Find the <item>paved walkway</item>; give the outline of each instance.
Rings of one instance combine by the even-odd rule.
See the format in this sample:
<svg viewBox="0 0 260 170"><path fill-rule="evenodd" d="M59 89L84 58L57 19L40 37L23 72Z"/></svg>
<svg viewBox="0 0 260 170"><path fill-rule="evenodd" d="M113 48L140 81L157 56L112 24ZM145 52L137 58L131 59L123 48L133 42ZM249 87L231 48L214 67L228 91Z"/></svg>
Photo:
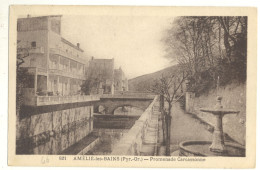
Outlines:
<svg viewBox="0 0 260 170"><path fill-rule="evenodd" d="M203 124L198 120L192 117L192 115L185 113L180 107L178 102L173 105L172 112L171 131L171 152L177 151L179 148L179 143L188 140L202 140L211 141L212 139L212 134L207 130L207 126ZM178 153L178 152L173 153L173 155L179 154Z"/></svg>

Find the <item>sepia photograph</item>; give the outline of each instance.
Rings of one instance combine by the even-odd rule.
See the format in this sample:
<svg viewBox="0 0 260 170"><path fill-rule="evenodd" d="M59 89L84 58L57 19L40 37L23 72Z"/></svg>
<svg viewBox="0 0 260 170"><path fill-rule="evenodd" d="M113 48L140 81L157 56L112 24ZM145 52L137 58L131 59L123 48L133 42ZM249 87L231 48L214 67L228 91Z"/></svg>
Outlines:
<svg viewBox="0 0 260 170"><path fill-rule="evenodd" d="M245 13L228 13L219 13L215 14L203 13L196 15L188 12L176 13L167 12L170 8L166 8L165 16L160 9L162 15L148 15L146 7L119 7L79 8L79 13L71 13L78 7L52 7L59 10L44 11L44 6L29 6L30 10L26 11L26 6L13 6L11 11L14 16L10 22L14 23L12 33L12 59L14 76L13 107L14 112L9 120L13 123L12 137L15 146L13 150L14 156L46 155L59 157L59 160L65 160L74 155L73 160L83 160L88 159L92 156L110 156L114 159L123 160L121 156L134 156L136 160L157 161L171 160L182 161L205 161L206 157L221 158L244 159L251 155L248 150L255 150L254 142L255 134L248 134L248 125L255 131L255 122L256 111L248 112L249 95L255 82L254 75L248 73L257 70L252 66L250 72L248 63L256 60L255 51L249 54L249 15ZM251 16L256 17L256 9ZM253 135L249 141L248 135ZM156 7L149 11L156 11Z"/></svg>

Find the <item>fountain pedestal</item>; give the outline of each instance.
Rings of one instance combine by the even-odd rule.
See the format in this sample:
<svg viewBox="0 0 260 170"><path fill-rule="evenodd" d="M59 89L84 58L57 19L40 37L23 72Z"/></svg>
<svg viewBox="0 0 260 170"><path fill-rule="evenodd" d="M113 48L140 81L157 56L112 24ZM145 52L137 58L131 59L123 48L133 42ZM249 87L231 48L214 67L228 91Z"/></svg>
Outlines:
<svg viewBox="0 0 260 170"><path fill-rule="evenodd" d="M236 144L228 142L225 145L224 138L223 127L222 120L225 114L236 114L240 112L229 109L224 109L222 105L221 104L222 97L217 96L217 102L214 108L201 108L200 111L206 112L214 115L216 119L216 121L213 134L213 138L212 142L208 141L185 141L180 144L180 156L245 156L245 150L243 146Z"/></svg>
<svg viewBox="0 0 260 170"><path fill-rule="evenodd" d="M240 112L228 109L223 109L223 107L221 104L222 97L217 96L217 102L215 106L216 107L212 109L210 108L203 108L199 110L201 111L210 113L214 115L216 119L216 123L214 129L213 135L213 139L212 143L210 147L210 150L214 152L221 152L219 153L225 152L225 148L224 137L222 120L224 115L229 114L236 114Z"/></svg>

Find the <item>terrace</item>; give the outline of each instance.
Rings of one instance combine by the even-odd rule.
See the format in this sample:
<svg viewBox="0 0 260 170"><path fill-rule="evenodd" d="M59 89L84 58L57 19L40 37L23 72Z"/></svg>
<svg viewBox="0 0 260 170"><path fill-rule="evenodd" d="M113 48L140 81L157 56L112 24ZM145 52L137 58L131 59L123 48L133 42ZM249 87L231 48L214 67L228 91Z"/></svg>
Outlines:
<svg viewBox="0 0 260 170"><path fill-rule="evenodd" d="M98 101L100 100L100 96L98 95L82 95L64 96L32 96L30 97L25 95L25 99L23 104L29 106L36 106L53 105L59 104L76 103L83 102Z"/></svg>

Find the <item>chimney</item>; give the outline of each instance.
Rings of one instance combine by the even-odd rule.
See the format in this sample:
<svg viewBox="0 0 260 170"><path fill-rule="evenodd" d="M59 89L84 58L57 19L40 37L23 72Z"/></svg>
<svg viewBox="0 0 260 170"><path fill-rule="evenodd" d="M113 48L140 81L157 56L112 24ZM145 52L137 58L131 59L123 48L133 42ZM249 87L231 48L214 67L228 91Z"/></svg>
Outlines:
<svg viewBox="0 0 260 170"><path fill-rule="evenodd" d="M77 47L80 48L80 43L77 43Z"/></svg>

